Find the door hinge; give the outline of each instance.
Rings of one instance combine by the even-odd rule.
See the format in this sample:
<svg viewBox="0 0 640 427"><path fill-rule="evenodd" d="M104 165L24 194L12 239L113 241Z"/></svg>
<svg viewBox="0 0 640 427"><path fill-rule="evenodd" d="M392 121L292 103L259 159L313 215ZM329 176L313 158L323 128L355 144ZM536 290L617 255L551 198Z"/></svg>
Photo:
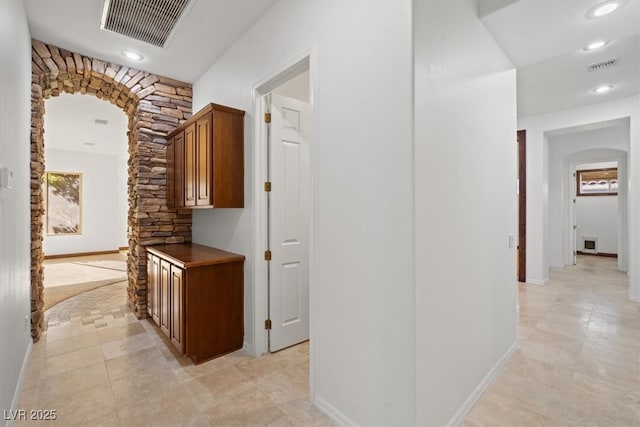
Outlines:
<svg viewBox="0 0 640 427"><path fill-rule="evenodd" d="M264 122L267 123L271 123L271 113L265 113L264 116Z"/></svg>
<svg viewBox="0 0 640 427"><path fill-rule="evenodd" d="M264 185L264 191L267 192L271 192L271 182L265 182Z"/></svg>
<svg viewBox="0 0 640 427"><path fill-rule="evenodd" d="M266 250L264 254L264 259L267 261L271 261L272 257L272 254L270 250Z"/></svg>
<svg viewBox="0 0 640 427"><path fill-rule="evenodd" d="M272 324L271 319L267 319L266 321L265 319L265 330L271 330L272 328Z"/></svg>

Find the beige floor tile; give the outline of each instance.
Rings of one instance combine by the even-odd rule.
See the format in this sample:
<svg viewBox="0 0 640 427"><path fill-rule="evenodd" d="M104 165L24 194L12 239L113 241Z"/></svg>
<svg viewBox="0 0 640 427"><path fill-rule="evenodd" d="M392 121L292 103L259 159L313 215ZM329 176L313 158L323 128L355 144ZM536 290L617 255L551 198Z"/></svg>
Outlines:
<svg viewBox="0 0 640 427"><path fill-rule="evenodd" d="M124 338L135 336L146 332L146 330L139 321L134 323L127 323L123 325L116 326L103 328L97 331L97 337L102 345L103 344L118 340Z"/></svg>
<svg viewBox="0 0 640 427"><path fill-rule="evenodd" d="M151 348L156 348L156 342L146 334L136 334L138 335L129 336L105 343L101 345L102 350L105 360L116 358L125 355L135 353L139 351Z"/></svg>
<svg viewBox="0 0 640 427"><path fill-rule="evenodd" d="M285 415L275 404L268 395L257 388L249 388L230 398L226 399L215 405L205 412L205 414L212 425L267 425L285 416Z"/></svg>
<svg viewBox="0 0 640 427"><path fill-rule="evenodd" d="M103 361L103 356L100 346L93 346L67 353L46 358L42 369L41 380L48 377L65 372Z"/></svg>
<svg viewBox="0 0 640 427"><path fill-rule="evenodd" d="M80 422L74 426L81 427L87 426L96 427L126 427L128 424L121 424L116 410L112 410L111 412L89 420Z"/></svg>
<svg viewBox="0 0 640 427"><path fill-rule="evenodd" d="M58 418L57 423L60 425L88 425L88 421L113 412L115 408L115 403L110 385L106 383L90 389L79 392L55 404L55 408L58 413Z"/></svg>
<svg viewBox="0 0 640 427"><path fill-rule="evenodd" d="M81 335L76 335L55 340L47 340L44 347L45 354L49 357L72 352L78 350L98 345L100 343L94 330L90 330L89 333Z"/></svg>
<svg viewBox="0 0 640 427"><path fill-rule="evenodd" d="M38 405L43 408L54 406L67 398L85 390L90 389L102 384L108 384L109 382L104 362L101 361L96 363L68 371L42 379L39 386L38 397Z"/></svg>

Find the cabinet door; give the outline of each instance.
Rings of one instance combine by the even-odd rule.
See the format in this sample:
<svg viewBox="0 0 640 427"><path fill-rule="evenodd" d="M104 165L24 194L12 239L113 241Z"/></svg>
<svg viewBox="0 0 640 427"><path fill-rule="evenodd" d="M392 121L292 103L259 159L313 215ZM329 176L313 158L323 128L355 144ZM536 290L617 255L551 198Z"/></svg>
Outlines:
<svg viewBox="0 0 640 427"><path fill-rule="evenodd" d="M180 132L174 136L173 140L174 144L173 148L174 164L174 171L172 176L174 180L174 207L185 207L185 168L184 163L185 159L185 155L184 132Z"/></svg>
<svg viewBox="0 0 640 427"><path fill-rule="evenodd" d="M196 125L192 124L185 129L184 136L184 206L196 206L196 158L197 153L196 148Z"/></svg>
<svg viewBox="0 0 640 427"><path fill-rule="evenodd" d="M170 300L171 296L170 289L170 276L171 264L164 260L160 260L160 321L159 325L162 332L169 337L170 325Z"/></svg>
<svg viewBox="0 0 640 427"><path fill-rule="evenodd" d="M170 338L173 345L182 353L184 353L184 325L183 321L184 309L184 292L183 271L181 268L171 265L171 311L170 334Z"/></svg>
<svg viewBox="0 0 640 427"><path fill-rule="evenodd" d="M160 311L159 300L160 294L159 273L160 261L158 257L149 253L147 256L147 309L150 316L156 324L160 325Z"/></svg>
<svg viewBox="0 0 640 427"><path fill-rule="evenodd" d="M176 195L175 194L175 164L176 166L175 157L175 136L167 141L166 152L166 203L169 208L175 208Z"/></svg>
<svg viewBox="0 0 640 427"><path fill-rule="evenodd" d="M212 115L208 114L196 122L196 138L197 178L197 193L196 206L206 206L212 204L212 142L211 135Z"/></svg>

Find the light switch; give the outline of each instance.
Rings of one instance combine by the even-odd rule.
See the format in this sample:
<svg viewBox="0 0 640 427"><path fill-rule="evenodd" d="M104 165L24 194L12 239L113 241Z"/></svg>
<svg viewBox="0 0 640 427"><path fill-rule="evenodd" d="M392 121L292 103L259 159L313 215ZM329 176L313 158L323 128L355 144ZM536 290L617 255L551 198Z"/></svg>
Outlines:
<svg viewBox="0 0 640 427"><path fill-rule="evenodd" d="M515 244L515 237L513 233L509 233L509 248L514 248Z"/></svg>
<svg viewBox="0 0 640 427"><path fill-rule="evenodd" d="M0 167L0 188L4 188L11 189L13 188L13 172L11 171L6 167L2 167L1 169Z"/></svg>

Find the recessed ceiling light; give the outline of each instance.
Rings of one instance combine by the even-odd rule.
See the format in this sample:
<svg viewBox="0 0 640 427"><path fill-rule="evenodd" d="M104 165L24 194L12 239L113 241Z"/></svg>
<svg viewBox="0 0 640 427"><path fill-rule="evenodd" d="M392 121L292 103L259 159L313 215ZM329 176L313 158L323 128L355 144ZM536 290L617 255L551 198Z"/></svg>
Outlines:
<svg viewBox="0 0 640 427"><path fill-rule="evenodd" d="M615 87L612 85L603 85L598 87L593 90L593 93L600 94L604 94L609 92Z"/></svg>
<svg viewBox="0 0 640 427"><path fill-rule="evenodd" d="M600 40L601 41L596 41L591 43L583 49L589 51L590 51L598 49L608 44L608 43L609 42Z"/></svg>
<svg viewBox="0 0 640 427"><path fill-rule="evenodd" d="M609 0L597 4L587 11L586 16L589 18L598 18L610 14L618 9L622 6L623 0Z"/></svg>
<svg viewBox="0 0 640 427"><path fill-rule="evenodd" d="M139 53L129 50L122 50L122 55L128 59L136 61L140 61L144 59L143 55Z"/></svg>

